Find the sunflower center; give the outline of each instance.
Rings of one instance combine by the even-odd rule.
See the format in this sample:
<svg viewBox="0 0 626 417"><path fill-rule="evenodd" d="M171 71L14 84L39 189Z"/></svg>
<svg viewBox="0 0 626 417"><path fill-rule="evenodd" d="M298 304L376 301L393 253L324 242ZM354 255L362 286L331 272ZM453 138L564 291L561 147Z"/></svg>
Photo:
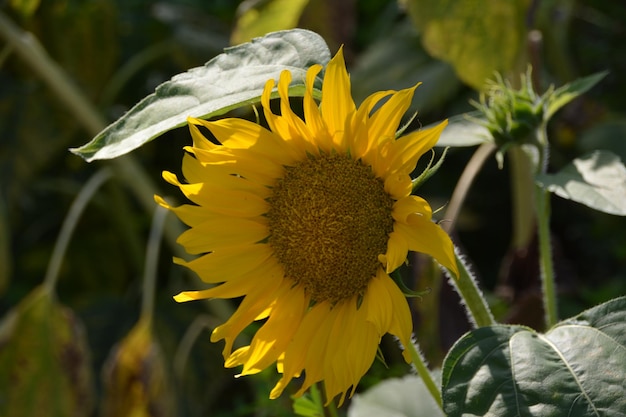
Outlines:
<svg viewBox="0 0 626 417"><path fill-rule="evenodd" d="M393 229L393 219L391 215L393 199L385 192L383 182L374 176L371 169L345 155L333 154L310 157L294 166L286 168L286 174L278 180L269 199L270 207L268 213L270 233L269 242L278 260L284 268L286 277L303 286L314 302L328 301L333 303L364 293L370 279L374 277L380 265L377 255L386 253L388 236Z"/></svg>

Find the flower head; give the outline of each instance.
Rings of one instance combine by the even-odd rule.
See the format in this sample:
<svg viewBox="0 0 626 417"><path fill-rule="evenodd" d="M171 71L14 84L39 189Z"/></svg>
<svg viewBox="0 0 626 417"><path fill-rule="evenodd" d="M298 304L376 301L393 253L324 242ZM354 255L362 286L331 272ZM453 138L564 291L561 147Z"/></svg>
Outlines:
<svg viewBox="0 0 626 417"><path fill-rule="evenodd" d="M435 144L446 123L395 139L400 120L410 104L415 88L371 94L357 109L351 96L350 83L341 51L327 64L319 107L313 97L313 84L322 66L314 65L307 71L302 119L290 107L288 94L291 72L283 70L277 85L280 98L280 116L270 109L270 95L276 82L269 80L262 94L262 105L269 129L246 120L231 118L211 122L189 119L193 142L183 160L183 174L187 182L182 184L172 173L164 172L164 179L177 186L195 204L172 207L158 196L156 201L174 211L190 228L178 238L189 253L201 255L193 261L176 261L194 270L204 282L218 285L205 290L184 292L174 297L179 301L213 298L244 297L234 315L212 332L212 341L225 340L224 355L226 367L243 366L241 375L254 374L276 363L282 376L270 394L276 399L293 378L305 374L298 396L315 383L323 380L328 401L341 393L341 402L350 389L354 389L373 362L381 338L386 332L396 336L405 347L411 341L412 321L406 298L388 274L405 262L409 250L427 253L452 272L457 273L452 244L446 233L431 220L432 210L425 200L412 194L411 174L419 158ZM232 350L237 336L254 321L262 322L249 345ZM207 127L221 145L214 144L203 136L198 126Z"/></svg>

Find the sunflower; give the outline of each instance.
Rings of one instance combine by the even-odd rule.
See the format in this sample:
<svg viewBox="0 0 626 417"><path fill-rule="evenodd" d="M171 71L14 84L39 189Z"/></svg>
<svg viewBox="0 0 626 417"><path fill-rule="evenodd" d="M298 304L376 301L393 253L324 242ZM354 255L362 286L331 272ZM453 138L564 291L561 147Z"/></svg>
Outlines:
<svg viewBox="0 0 626 417"><path fill-rule="evenodd" d="M182 166L186 182L180 182L173 173L164 172L163 179L178 187L193 204L172 207L157 195L157 202L171 210L190 227L177 241L191 254L201 255L192 261L174 260L196 272L205 283L218 284L206 290L182 292L174 298L179 302L202 299L243 297L234 315L212 332L211 341L225 340L223 353L226 367L242 366L241 375L255 374L276 363L281 377L269 396L277 399L292 379L304 375L304 380L296 395L301 395L314 383L323 381L328 402L340 394L340 404L372 365L382 336L390 332L406 347L411 342L412 320L405 296L389 275L405 261L409 250L429 254L453 273L457 273L452 242L444 231L431 220L432 211L426 200L412 194L411 174L420 156L433 147L446 123L396 138L396 131L417 86L399 91L382 91L369 96L357 109L351 95L350 83L341 49L326 66L320 106L313 98L313 85L322 67L316 64L307 70L303 103L304 119L293 113L287 96L292 74L285 70L280 75L277 87L280 98L280 116L272 112L269 101L276 81L266 82L261 103L269 129L244 119L229 118L211 122L198 119L188 119L194 146L187 147ZM236 337L255 320L260 324L249 345L233 350ZM204 125L220 144L207 140L199 130Z"/></svg>

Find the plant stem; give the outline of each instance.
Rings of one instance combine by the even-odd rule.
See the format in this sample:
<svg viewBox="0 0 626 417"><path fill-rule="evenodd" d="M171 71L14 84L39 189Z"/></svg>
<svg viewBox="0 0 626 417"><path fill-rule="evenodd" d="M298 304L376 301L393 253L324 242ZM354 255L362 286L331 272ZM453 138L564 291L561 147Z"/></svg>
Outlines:
<svg viewBox="0 0 626 417"><path fill-rule="evenodd" d="M540 258L540 267L542 283L543 300L546 329L548 329L555 325L558 319L556 294L554 278L554 271L549 222L550 224L550 193L538 185L536 185L535 192L535 198L538 226L539 254Z"/></svg>
<svg viewBox="0 0 626 417"><path fill-rule="evenodd" d="M449 275L449 282L454 287L461 297L466 307L469 320L476 328L481 327L494 325L496 323L492 313L473 275L464 261L459 250L455 246L455 255L460 275L457 279Z"/></svg>
<svg viewBox="0 0 626 417"><path fill-rule="evenodd" d="M460 211L466 196L475 178L489 156L492 154L496 147L493 143L489 142L479 146L467 164L459 180L456 185L449 203L448 204L443 219L446 220L441 222L441 226L445 231L449 233L453 230Z"/></svg>
<svg viewBox="0 0 626 417"><path fill-rule="evenodd" d="M48 291L53 291L57 283L61 265L72 235L75 228L85 208L95 193L106 180L110 178L112 174L109 169L104 168L96 172L84 185L73 202L63 223L55 244L51 258L49 262L43 284Z"/></svg>
<svg viewBox="0 0 626 417"><path fill-rule="evenodd" d="M156 280L157 278L157 267L161 242L163 235L164 225L168 210L157 205L154 213L146 250L145 263L143 281L142 302L141 317L151 321L154 310Z"/></svg>
<svg viewBox="0 0 626 417"><path fill-rule="evenodd" d="M535 212L537 219L537 227L539 250L539 258L542 286L544 313L546 328L549 329L557 323L558 318L556 292L550 228L551 209L550 204L550 193L535 183ZM537 169L537 173L545 173L547 169L549 153L549 143L547 139L546 127L544 122L536 131L536 140L539 151L539 159Z"/></svg>
<svg viewBox="0 0 626 417"><path fill-rule="evenodd" d="M510 163L511 187L513 232L512 245L514 250L524 249L527 248L532 239L535 223L533 205L533 179L534 171L528 155L523 149L518 146L511 146L507 152Z"/></svg>
<svg viewBox="0 0 626 417"><path fill-rule="evenodd" d="M443 411L443 407L441 393L439 388L433 379L431 374L427 367L422 355L415 344L412 342L404 347L408 350L411 357L412 363L427 389L438 406Z"/></svg>

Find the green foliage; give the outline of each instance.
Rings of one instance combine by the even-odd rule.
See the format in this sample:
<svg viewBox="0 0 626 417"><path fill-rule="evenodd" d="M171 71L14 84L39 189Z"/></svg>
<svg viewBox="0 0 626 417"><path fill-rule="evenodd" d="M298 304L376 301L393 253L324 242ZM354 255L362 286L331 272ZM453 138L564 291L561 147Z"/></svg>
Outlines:
<svg viewBox="0 0 626 417"><path fill-rule="evenodd" d="M607 213L624 216L626 215L626 168L618 156L608 151L596 151L576 159L556 174L540 174L536 176L536 181L544 188L563 198L569 199L578 202L596 210Z"/></svg>
<svg viewBox="0 0 626 417"><path fill-rule="evenodd" d="M421 32L423 45L430 54L453 65L459 78L476 89L482 89L486 79L492 76L495 71L506 73L514 69L519 62L526 40L525 20L529 1L525 0L502 1L498 0L449 0L434 2L426 0L404 0L414 22Z"/></svg>
<svg viewBox="0 0 626 417"><path fill-rule="evenodd" d="M47 288L42 286L35 289L14 309L5 316L0 327L0 415L7 417L31 417L41 416L45 409L45 415L51 417L86 416L90 414L93 408L93 381L89 351L83 325L71 310L59 303L53 293Z"/></svg>
<svg viewBox="0 0 626 417"><path fill-rule="evenodd" d="M319 389L315 386L311 388L310 393L305 394L300 397L295 399L293 403L293 410L296 415L304 417L324 417L325 415L323 401Z"/></svg>
<svg viewBox="0 0 626 417"><path fill-rule="evenodd" d="M11 0L10 3L11 7L24 17L27 18L33 15L36 11L40 4L40 0Z"/></svg>
<svg viewBox="0 0 626 417"><path fill-rule="evenodd" d="M526 327L501 325L479 328L465 335L453 346L444 362L442 377L444 408L449 417L466 415L503 417L552 416L564 415L571 416L625 416L626 406L626 297L621 297L595 307L556 325L545 334L540 334Z"/></svg>
<svg viewBox="0 0 626 417"><path fill-rule="evenodd" d="M256 37L262 36L273 31L291 29L296 27L301 15L310 0L258 0L253 2L244 2L239 5L239 16L231 38L231 44L238 44L247 42Z"/></svg>
<svg viewBox="0 0 626 417"><path fill-rule="evenodd" d="M302 30L273 33L245 44L230 48L201 67L190 70L157 87L155 93L143 99L128 112L100 133L89 143L71 151L89 161L114 158L125 154L168 131L186 124L188 117L207 118L221 115L231 110L259 102L262 90L267 80L272 78L277 79L282 70L289 69L294 79L290 91L294 96L298 90L302 94L306 69L313 64L325 64L330 58L330 53L323 39L313 32Z"/></svg>
<svg viewBox="0 0 626 417"><path fill-rule="evenodd" d="M589 90L601 81L608 73L604 71L589 76L578 79L571 83L566 84L549 93L546 105L546 112L545 119L548 120L559 110L564 106L573 100Z"/></svg>

